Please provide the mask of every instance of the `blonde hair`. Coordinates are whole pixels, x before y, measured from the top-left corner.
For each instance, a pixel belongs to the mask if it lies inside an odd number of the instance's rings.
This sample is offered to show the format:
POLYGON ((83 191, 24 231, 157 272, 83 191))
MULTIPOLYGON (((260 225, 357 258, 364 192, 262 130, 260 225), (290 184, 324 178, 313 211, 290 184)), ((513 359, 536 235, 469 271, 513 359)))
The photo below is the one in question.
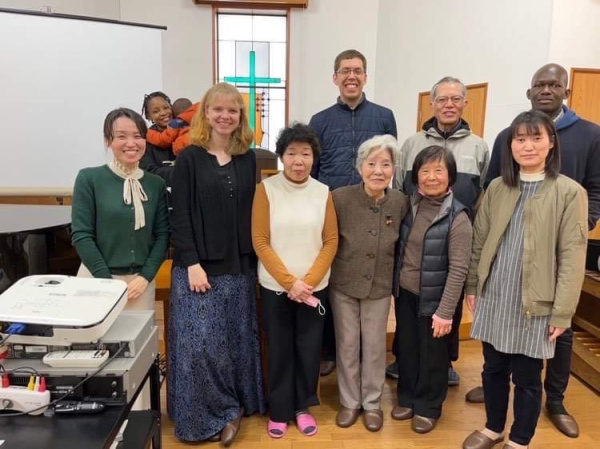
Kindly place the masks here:
POLYGON ((240 121, 238 126, 231 136, 230 144, 228 150, 229 155, 240 155, 246 153, 254 138, 254 134, 249 126, 247 113, 242 96, 238 90, 232 85, 228 83, 222 82, 211 87, 205 94, 201 102, 201 106, 192 121, 189 132, 190 138, 190 142, 195 145, 208 148, 210 144, 211 134, 212 128, 209 124, 205 112, 206 108, 211 106, 219 98, 226 96, 230 97, 237 103, 240 108, 240 121))

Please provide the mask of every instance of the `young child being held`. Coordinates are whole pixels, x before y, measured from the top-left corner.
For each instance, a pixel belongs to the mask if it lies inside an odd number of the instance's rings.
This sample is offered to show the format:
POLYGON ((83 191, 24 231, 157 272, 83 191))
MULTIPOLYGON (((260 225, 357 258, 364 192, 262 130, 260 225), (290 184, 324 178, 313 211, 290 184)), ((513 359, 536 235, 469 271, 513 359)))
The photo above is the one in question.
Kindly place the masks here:
POLYGON ((176 155, 184 148, 189 145, 188 130, 189 125, 198 108, 199 103, 193 104, 189 99, 181 98, 177 100, 172 105, 168 96, 161 92, 154 92, 145 96, 142 110, 142 114, 154 124, 149 128, 147 136, 147 142, 159 148, 166 149, 171 148, 176 155))

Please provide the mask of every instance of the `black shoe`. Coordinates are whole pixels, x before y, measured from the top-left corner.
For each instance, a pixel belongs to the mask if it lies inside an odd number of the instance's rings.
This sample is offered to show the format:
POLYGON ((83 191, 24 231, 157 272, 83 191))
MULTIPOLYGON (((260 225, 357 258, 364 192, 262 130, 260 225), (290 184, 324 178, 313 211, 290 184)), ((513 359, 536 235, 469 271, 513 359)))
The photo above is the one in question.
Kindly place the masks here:
POLYGON ((394 361, 386 367, 386 377, 393 379, 398 379, 399 375, 397 361, 394 361))
POLYGON ((334 371, 336 367, 336 363, 333 361, 321 361, 320 364, 320 371, 319 373, 321 377, 324 377, 329 375, 334 371))

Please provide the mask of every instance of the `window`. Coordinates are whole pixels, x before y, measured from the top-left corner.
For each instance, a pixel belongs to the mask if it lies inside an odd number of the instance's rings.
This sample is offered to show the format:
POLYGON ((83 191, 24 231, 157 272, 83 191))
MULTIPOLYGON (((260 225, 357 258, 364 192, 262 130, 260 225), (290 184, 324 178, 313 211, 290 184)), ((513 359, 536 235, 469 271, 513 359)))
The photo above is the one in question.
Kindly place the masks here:
POLYGON ((230 82, 236 86, 242 94, 249 112, 250 126, 255 130, 255 146, 274 151, 277 134, 286 124, 287 98, 288 15, 246 14, 216 12, 216 31, 217 41, 216 50, 217 80, 230 82))

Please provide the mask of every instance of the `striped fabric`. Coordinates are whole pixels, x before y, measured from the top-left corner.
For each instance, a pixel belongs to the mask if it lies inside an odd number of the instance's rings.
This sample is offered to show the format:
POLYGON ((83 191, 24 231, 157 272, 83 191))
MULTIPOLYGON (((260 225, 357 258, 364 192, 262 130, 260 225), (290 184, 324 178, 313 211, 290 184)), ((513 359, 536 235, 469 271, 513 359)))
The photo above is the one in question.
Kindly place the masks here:
POLYGON ((477 299, 474 320, 471 332, 471 337, 489 343, 498 351, 510 354, 520 354, 539 359, 545 359, 554 357, 555 343, 549 341, 548 327, 550 316, 526 318, 522 304, 522 280, 524 232, 524 207, 526 200, 532 197, 541 185, 542 181, 529 182, 521 181, 521 195, 499 248, 483 293, 477 299))

